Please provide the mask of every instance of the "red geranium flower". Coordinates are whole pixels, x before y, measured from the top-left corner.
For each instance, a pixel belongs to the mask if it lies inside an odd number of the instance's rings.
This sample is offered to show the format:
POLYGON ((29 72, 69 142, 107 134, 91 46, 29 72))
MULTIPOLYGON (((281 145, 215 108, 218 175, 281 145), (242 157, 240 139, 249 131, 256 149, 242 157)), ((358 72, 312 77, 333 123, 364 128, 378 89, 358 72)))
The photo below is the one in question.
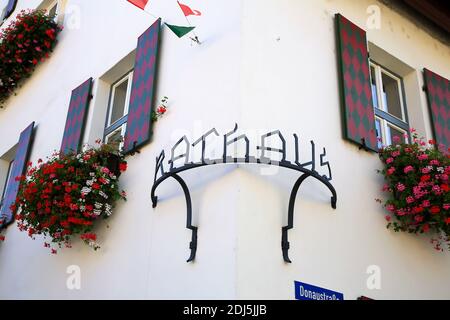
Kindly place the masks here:
POLYGON ((125 172, 127 169, 127 162, 123 162, 119 164, 119 169, 121 172, 125 172))
POLYGON ((430 212, 433 214, 438 214, 441 210, 439 206, 434 206, 430 208, 430 212))
POLYGON ((87 233, 82 235, 79 237, 83 240, 89 240, 96 241, 97 237, 96 234, 91 233, 87 233))

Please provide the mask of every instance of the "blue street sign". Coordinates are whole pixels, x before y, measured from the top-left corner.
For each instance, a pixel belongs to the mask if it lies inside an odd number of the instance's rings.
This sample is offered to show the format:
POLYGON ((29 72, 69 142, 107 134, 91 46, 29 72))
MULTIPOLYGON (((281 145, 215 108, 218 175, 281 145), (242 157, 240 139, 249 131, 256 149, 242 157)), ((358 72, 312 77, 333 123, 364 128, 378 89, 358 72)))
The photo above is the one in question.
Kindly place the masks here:
POLYGON ((295 281, 295 296, 296 300, 344 300, 344 295, 341 293, 326 289, 315 286, 301 282, 295 281))

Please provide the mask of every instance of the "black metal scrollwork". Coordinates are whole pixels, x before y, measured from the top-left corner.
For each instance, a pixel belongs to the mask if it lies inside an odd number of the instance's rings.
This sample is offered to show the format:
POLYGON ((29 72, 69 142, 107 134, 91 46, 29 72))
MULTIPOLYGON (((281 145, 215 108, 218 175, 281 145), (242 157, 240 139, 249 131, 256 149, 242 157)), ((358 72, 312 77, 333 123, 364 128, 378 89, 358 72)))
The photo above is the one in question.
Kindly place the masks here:
POLYGON ((191 262, 195 260, 197 245, 197 235, 198 227, 192 225, 192 202, 189 189, 186 183, 179 175, 181 172, 205 166, 222 163, 260 164, 273 165, 297 171, 301 173, 301 175, 294 184, 290 195, 288 211, 288 221, 287 225, 282 227, 282 237, 281 244, 284 262, 291 263, 288 253, 290 246, 288 239, 288 231, 293 228, 294 222, 294 212, 296 197, 301 185, 307 178, 311 177, 323 183, 331 192, 331 207, 336 210, 337 198, 337 194, 335 189, 330 182, 332 179, 331 168, 329 162, 323 160, 326 156, 326 148, 320 156, 320 167, 327 167, 328 175, 320 175, 316 170, 315 145, 311 140, 311 161, 300 164, 299 143, 298 135, 294 134, 295 152, 295 159, 294 164, 286 160, 286 142, 283 136, 279 130, 270 132, 261 137, 261 146, 257 146, 257 150, 261 150, 261 156, 257 158, 250 156, 250 142, 246 135, 241 135, 229 141, 229 137, 238 131, 238 125, 236 124, 233 130, 224 135, 224 150, 222 158, 210 160, 205 158, 206 142, 206 138, 212 134, 219 135, 215 128, 210 130, 192 144, 192 148, 202 142, 202 156, 200 162, 189 162, 190 152, 190 143, 185 135, 173 146, 172 150, 171 159, 167 162, 171 165, 169 171, 165 171, 163 164, 165 157, 164 149, 156 159, 154 182, 151 192, 151 197, 154 209, 157 206, 158 198, 155 193, 159 185, 167 179, 171 177, 175 179, 181 186, 186 199, 187 215, 187 228, 192 231, 192 237, 190 245, 191 254, 187 262, 191 262), (228 147, 242 139, 246 145, 246 153, 244 158, 235 158, 228 155, 228 147), (267 138, 277 135, 282 143, 281 149, 269 147, 265 144, 267 138), (267 151, 281 153, 281 160, 271 160, 271 158, 266 156, 267 151), (186 146, 186 151, 179 155, 175 155, 176 150, 184 142, 186 146), (175 167, 174 162, 185 157, 185 163, 180 167, 175 167))

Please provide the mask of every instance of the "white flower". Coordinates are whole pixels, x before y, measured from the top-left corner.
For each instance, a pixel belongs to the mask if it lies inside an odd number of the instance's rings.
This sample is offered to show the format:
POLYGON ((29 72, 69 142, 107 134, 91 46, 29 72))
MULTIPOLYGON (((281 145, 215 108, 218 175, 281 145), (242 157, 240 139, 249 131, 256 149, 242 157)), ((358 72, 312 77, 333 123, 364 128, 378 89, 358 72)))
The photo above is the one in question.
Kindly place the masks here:
POLYGON ((96 209, 92 212, 97 216, 98 216, 103 212, 100 210, 96 210, 96 209))
POLYGON ((85 187, 83 187, 81 191, 81 194, 86 195, 92 191, 91 188, 85 187))
POLYGON ((91 177, 95 177, 95 173, 94 172, 90 172, 89 174, 91 177))
POLYGON ((86 183, 87 186, 92 186, 94 182, 93 180, 87 180, 86 183))
POLYGON ((103 206, 103 204, 96 202, 95 205, 96 210, 97 209, 101 209, 103 206))
POLYGON ((94 241, 92 240, 89 240, 88 245, 96 250, 99 248, 101 247, 94 241))
POLYGON ((444 173, 444 168, 442 167, 438 167, 437 170, 438 172, 443 173, 444 173))
POLYGON ((102 190, 101 192, 100 190, 99 195, 105 198, 106 199, 108 199, 108 197, 102 190))
POLYGON ((105 204, 105 212, 107 215, 108 216, 112 215, 112 206, 109 204, 105 204))

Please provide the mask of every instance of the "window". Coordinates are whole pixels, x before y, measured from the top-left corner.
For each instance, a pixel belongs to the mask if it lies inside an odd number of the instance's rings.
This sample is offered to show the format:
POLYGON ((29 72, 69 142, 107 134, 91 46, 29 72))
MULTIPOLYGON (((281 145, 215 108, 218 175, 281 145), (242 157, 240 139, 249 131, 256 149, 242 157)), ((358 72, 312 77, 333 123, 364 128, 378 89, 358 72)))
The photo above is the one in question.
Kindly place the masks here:
POLYGON ((403 142, 408 142, 409 127, 403 93, 403 86, 402 79, 374 62, 370 62, 370 67, 371 85, 374 109, 375 113, 375 121, 379 148, 383 145, 390 145, 398 139, 403 142))
POLYGON ((48 15, 54 17, 55 22, 57 21, 58 9, 58 0, 53 0, 55 1, 51 2, 47 9, 48 15))
POLYGON ((10 161, 7 168, 7 172, 5 177, 6 177, 4 181, 0 182, 4 184, 0 187, 3 187, 1 192, 0 203, 0 208, 1 208, 3 201, 8 185, 12 172, 13 161, 10 161))
POLYGON ((128 110, 130 100, 132 80, 133 72, 131 71, 111 86, 110 99, 108 109, 106 125, 104 135, 104 142, 116 145, 118 150, 123 147, 123 140, 125 135, 126 129, 128 110))
POLYGON ((53 17, 54 22, 60 25, 63 25, 64 23, 65 8, 67 4, 68 0, 41 0, 41 2, 36 9, 41 10, 45 10, 49 16, 53 17))

